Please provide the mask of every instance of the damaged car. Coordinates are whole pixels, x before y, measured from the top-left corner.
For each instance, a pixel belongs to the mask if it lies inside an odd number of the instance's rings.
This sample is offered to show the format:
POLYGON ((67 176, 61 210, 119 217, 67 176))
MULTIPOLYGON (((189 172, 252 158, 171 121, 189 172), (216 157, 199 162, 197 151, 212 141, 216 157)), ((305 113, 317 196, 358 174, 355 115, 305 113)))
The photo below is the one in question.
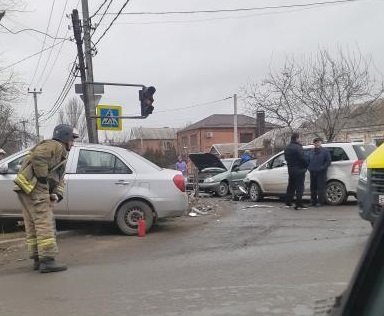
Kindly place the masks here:
POLYGON ((257 167, 257 160, 253 159, 242 163, 240 158, 232 158, 220 159, 216 156, 210 153, 193 153, 188 156, 198 171, 197 174, 197 181, 195 181, 195 176, 191 174, 188 178, 187 185, 187 189, 193 189, 194 184, 198 184, 199 190, 201 191, 214 193, 221 197, 226 196, 230 191, 230 186, 233 181, 238 181, 244 179, 249 172, 257 167))

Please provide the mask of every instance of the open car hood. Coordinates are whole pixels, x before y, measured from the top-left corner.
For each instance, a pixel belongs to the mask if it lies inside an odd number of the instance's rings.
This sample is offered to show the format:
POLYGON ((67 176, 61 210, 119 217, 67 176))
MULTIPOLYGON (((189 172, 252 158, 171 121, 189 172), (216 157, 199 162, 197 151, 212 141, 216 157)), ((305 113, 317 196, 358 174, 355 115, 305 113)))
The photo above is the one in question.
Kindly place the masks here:
POLYGON ((226 167, 224 165, 217 156, 214 155, 210 153, 191 153, 193 154, 189 154, 189 157, 198 170, 201 171, 204 169, 209 168, 216 168, 223 169, 223 171, 227 171, 226 167))

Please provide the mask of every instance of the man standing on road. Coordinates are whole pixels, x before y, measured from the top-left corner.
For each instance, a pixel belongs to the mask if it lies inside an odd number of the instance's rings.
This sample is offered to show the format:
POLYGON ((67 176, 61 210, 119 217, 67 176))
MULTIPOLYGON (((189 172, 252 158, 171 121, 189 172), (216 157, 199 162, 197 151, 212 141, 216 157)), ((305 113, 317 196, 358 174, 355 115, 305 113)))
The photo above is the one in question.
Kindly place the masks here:
POLYGON ((299 133, 293 133, 291 137, 291 141, 289 145, 285 148, 284 153, 288 168, 288 173, 289 177, 286 195, 286 206, 291 207, 294 195, 296 194, 296 203, 295 210, 306 209, 302 202, 302 198, 304 190, 305 174, 307 169, 308 163, 303 150, 302 146, 299 142, 299 133))
POLYGON ((20 170, 15 179, 15 190, 22 205, 26 236, 27 247, 30 255, 30 258, 34 260, 34 270, 38 270, 42 273, 55 272, 63 271, 67 269, 65 265, 57 263, 55 260, 58 250, 56 242, 56 233, 53 212, 53 207, 56 202, 60 202, 63 198, 64 188, 64 175, 67 159, 67 155, 73 144, 74 139, 79 136, 77 132, 71 125, 61 124, 55 127, 52 139, 42 141, 33 148, 29 152, 24 159, 20 170))
POLYGON ((328 168, 331 163, 331 156, 329 151, 322 147, 322 138, 315 138, 313 142, 314 144, 314 149, 310 152, 308 169, 310 172, 310 180, 311 200, 312 206, 323 206, 325 203, 325 190, 326 186, 327 172, 328 168))

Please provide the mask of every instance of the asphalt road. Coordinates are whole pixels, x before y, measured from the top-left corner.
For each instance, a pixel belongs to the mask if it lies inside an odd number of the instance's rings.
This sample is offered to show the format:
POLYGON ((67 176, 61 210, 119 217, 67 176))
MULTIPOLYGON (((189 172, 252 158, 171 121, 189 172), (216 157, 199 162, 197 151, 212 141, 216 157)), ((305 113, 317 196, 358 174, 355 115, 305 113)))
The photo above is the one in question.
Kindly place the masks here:
POLYGON ((186 315, 190 316, 221 315, 296 315, 300 316, 313 315, 314 301, 339 295, 347 284, 362 252, 370 231, 369 224, 358 218, 356 205, 320 208, 298 211, 282 208, 279 202, 267 202, 257 203, 259 207, 244 208, 256 204, 249 202, 225 202, 221 201, 222 209, 214 214, 196 217, 187 217, 160 222, 154 231, 143 238, 122 236, 109 229, 84 228, 59 235, 60 259, 69 264, 69 270, 61 273, 43 275, 30 270, 30 262, 26 260, 20 241, 9 245, 6 251, 3 244, 3 257, 0 264, 0 315, 14 316, 69 315, 136 315, 186 315))

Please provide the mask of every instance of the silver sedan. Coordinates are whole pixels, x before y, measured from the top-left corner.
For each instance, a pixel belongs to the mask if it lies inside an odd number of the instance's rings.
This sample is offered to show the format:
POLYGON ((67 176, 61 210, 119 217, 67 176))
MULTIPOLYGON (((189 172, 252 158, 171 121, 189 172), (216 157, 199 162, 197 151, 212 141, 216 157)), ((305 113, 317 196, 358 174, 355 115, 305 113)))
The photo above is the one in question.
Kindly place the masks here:
MULTIPOLYGON (((148 231, 156 219, 181 216, 185 214, 188 204, 188 200, 185 190, 184 178, 179 171, 161 168, 137 154, 122 148, 95 144, 75 144, 69 154, 65 177, 66 187, 64 200, 55 206, 54 212, 57 219, 115 222, 118 227, 124 234, 133 235, 137 233, 138 219, 142 217, 146 220, 146 227, 148 231)), ((0 161, 0 219, 21 217, 21 207, 16 194, 12 191, 14 178, 27 151, 23 151, 6 158, 0 161)))

